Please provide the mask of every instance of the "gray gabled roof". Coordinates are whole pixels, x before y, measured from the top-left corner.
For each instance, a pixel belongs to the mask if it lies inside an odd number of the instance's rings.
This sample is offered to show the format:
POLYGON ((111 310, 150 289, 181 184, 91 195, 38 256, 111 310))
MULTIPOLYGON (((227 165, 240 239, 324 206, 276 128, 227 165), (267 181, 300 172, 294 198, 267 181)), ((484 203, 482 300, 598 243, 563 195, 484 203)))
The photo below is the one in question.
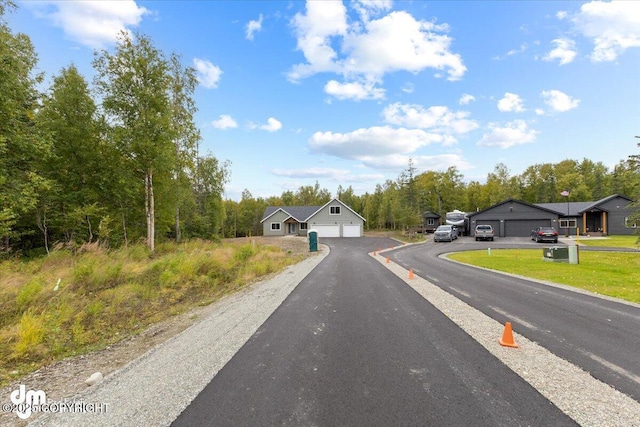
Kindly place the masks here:
POLYGON ((586 211, 596 209, 601 209, 599 205, 616 198, 621 198, 631 202, 633 199, 617 194, 615 194, 596 201, 580 202, 565 202, 549 203, 535 204, 537 206, 552 210, 566 217, 568 209, 568 216, 579 216, 586 211))
POLYGON ((585 209, 593 204, 593 202, 559 202, 555 203, 545 203, 535 204, 535 206, 541 207, 546 209, 551 210, 563 216, 579 216, 585 209))
POLYGON ((266 209, 261 222, 263 222, 268 218, 277 212, 281 210, 299 222, 304 222, 311 216, 321 208, 321 206, 268 206, 266 209))
POLYGON ((265 210, 261 223, 279 211, 283 211, 298 222, 306 222, 314 215, 332 202, 337 201, 364 221, 366 221, 363 217, 337 198, 334 198, 322 206, 268 206, 265 210))

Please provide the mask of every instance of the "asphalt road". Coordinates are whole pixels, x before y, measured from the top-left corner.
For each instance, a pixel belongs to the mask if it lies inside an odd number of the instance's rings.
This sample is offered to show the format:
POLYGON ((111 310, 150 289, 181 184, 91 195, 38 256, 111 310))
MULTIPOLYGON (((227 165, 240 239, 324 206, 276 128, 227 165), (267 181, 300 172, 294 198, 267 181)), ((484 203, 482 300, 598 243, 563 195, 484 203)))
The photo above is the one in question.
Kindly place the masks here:
POLYGON ((429 243, 405 248, 388 254, 396 262, 406 268, 413 268, 414 272, 492 318, 502 323, 510 321, 517 332, 538 343, 560 357, 569 361, 587 371, 595 377, 640 402, 640 307, 523 279, 498 274, 455 263, 438 257, 442 253, 460 250, 497 248, 541 248, 548 245, 529 243, 527 239, 498 239, 494 242, 476 242, 467 236, 451 243, 429 243))
MULTIPOLYGON (((379 246, 386 248, 397 243, 386 239, 323 239, 331 248, 331 254, 311 272, 174 422, 174 426, 303 425, 333 426, 342 425, 419 425, 452 426, 575 425, 575 423, 403 282, 366 254, 379 246)), ((416 248, 399 251, 397 256, 412 262, 425 251, 416 248)))

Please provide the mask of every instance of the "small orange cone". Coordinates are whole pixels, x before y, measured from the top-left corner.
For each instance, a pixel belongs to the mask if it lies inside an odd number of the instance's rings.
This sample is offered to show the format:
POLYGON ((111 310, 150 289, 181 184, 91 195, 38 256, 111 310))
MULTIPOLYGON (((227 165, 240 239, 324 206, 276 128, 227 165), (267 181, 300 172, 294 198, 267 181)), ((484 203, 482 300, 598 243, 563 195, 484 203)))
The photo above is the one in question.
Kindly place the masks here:
POLYGON ((508 347, 516 348, 520 347, 515 343, 512 330, 512 326, 510 322, 506 322, 505 325, 504 331, 502 337, 499 341, 500 345, 508 347))
POLYGON ((377 256, 376 251, 374 251, 373 254, 374 257, 377 256))
POLYGON ((410 279, 414 279, 414 276, 413 269, 410 269, 408 278, 410 279))
POLYGON ((386 258, 386 263, 390 263, 390 260, 388 256, 386 258))

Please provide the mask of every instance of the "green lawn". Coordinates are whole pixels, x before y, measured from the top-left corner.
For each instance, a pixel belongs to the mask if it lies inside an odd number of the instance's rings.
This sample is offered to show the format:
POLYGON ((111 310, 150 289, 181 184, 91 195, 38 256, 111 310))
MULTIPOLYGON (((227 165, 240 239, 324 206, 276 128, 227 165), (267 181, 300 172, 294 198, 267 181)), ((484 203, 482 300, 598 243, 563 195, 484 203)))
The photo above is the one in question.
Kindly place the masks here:
POLYGON ((506 272, 581 288, 592 292, 622 299, 633 302, 640 303, 640 253, 604 252, 595 252, 581 251, 579 255, 579 264, 575 265, 564 263, 557 263, 543 260, 542 248, 538 249, 493 249, 489 254, 487 250, 462 252, 448 255, 453 259, 464 263, 506 272))
POLYGON ((618 247, 631 248, 640 249, 640 242, 638 242, 639 235, 623 236, 617 235, 601 238, 579 238, 579 244, 587 246, 595 246, 618 247))

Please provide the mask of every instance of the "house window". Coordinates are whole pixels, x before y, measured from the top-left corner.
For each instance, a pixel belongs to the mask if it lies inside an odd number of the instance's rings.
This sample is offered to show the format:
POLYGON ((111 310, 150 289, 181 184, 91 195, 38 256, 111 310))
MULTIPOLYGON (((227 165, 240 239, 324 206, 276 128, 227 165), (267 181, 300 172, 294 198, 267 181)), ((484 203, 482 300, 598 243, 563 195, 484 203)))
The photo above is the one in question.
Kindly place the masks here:
POLYGON ((339 206, 331 206, 330 209, 330 214, 333 215, 340 215, 341 213, 341 207, 339 206))
POLYGON ((280 223, 272 222, 271 225, 271 230, 273 231, 277 231, 281 229, 281 225, 280 223))
POLYGON ((307 230, 308 228, 308 224, 306 223, 300 223, 300 230, 307 230))
POLYGON ((637 228, 637 224, 636 220, 630 217, 625 217, 625 227, 628 228, 637 228))
POLYGON ((571 219, 567 220, 567 219, 562 220, 562 218, 559 222, 559 227, 562 228, 576 228, 577 226, 577 224, 576 219, 571 219))
POLYGON ((435 219, 431 218, 427 219, 427 225, 435 225, 435 219))

